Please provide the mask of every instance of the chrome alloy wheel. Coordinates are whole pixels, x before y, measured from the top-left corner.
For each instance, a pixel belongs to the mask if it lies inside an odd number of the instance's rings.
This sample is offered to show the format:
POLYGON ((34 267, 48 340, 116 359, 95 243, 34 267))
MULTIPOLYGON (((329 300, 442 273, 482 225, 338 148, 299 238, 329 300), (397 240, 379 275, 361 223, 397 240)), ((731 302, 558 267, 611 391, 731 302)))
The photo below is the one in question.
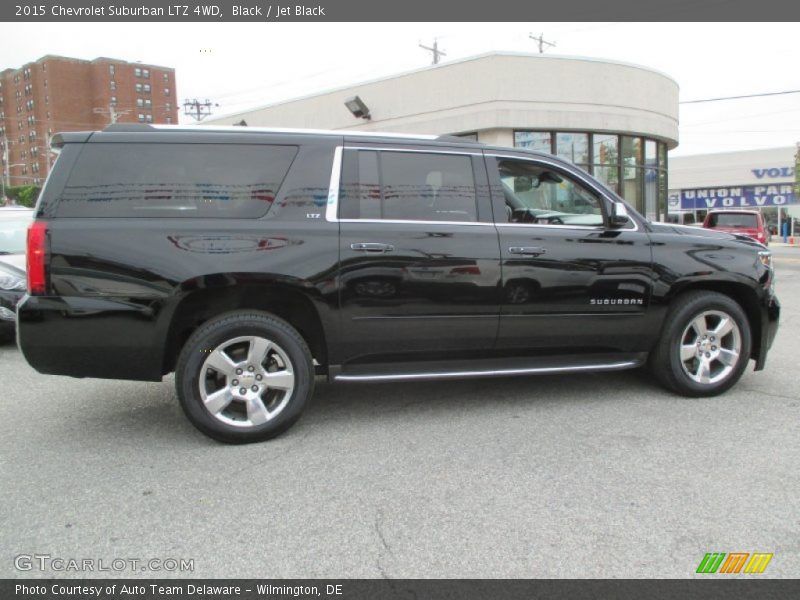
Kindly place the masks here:
POLYGON ((226 424, 238 427, 252 427, 260 425, 276 417, 288 404, 295 386, 295 377, 290 359, 285 351, 274 342, 259 336, 245 336, 231 339, 222 343, 211 351, 202 366, 199 381, 199 390, 203 404, 212 416, 226 424))
POLYGON ((738 364, 742 348, 742 337, 736 321, 727 313, 715 309, 701 313, 694 318, 684 330, 679 348, 681 365, 685 373, 694 381, 701 384, 714 384, 725 379, 738 364))

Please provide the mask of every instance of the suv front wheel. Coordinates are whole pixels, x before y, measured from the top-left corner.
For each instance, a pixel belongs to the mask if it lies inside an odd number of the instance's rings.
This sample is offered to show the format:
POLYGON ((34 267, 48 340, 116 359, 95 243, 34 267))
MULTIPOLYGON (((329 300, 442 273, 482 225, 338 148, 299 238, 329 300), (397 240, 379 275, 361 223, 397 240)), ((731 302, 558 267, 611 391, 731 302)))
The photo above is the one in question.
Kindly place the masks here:
POLYGON ((676 300, 670 310, 660 339, 650 358, 650 367, 655 376, 662 384, 680 394, 692 397, 711 396, 723 393, 737 382, 746 368, 749 360, 751 347, 751 331, 747 317, 739 304, 730 297, 716 292, 703 291, 685 293, 676 300))
POLYGON ((286 322, 268 314, 249 311, 239 311, 226 314, 205 323, 192 334, 182 349, 176 368, 176 387, 182 408, 189 419, 200 431, 217 440, 228 443, 246 443, 267 440, 285 431, 299 418, 314 389, 314 369, 310 351, 300 334, 286 322))

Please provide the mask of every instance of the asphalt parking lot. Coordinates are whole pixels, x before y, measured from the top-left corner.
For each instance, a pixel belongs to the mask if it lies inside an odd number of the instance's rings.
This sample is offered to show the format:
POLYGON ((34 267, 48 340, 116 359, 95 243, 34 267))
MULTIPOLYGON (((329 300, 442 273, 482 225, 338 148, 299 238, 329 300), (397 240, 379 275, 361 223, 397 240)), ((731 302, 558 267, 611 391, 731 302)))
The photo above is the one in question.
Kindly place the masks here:
MULTIPOLYGON (((38 377, 11 344, 0 348, 0 577, 86 576, 92 573, 15 570, 15 555, 42 554, 69 559, 194 559, 194 577, 692 577, 705 552, 774 552, 764 577, 794 577, 800 570, 800 386, 797 369, 800 333, 800 249, 775 249, 783 320, 765 372, 748 371, 735 389, 719 398, 690 400, 664 392, 639 372, 428 383, 319 385, 313 402, 297 426, 275 441, 241 447, 222 446, 197 433, 179 411, 170 377, 163 384, 38 377)), ((178 573, 95 572, 99 576, 170 576, 178 573)))

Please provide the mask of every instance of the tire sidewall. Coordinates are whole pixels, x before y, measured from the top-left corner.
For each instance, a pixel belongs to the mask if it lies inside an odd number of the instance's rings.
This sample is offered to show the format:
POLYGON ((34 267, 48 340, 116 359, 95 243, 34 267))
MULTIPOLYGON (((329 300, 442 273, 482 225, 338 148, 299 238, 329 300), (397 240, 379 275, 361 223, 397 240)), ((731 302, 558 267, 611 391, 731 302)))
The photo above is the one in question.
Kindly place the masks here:
POLYGON ((703 396, 719 394, 727 390, 737 382, 748 365, 752 342, 749 322, 746 315, 738 303, 720 294, 711 293, 698 296, 674 314, 668 327, 668 365, 673 379, 682 391, 694 396, 703 396), (739 328, 741 343, 740 357, 735 367, 725 379, 715 384, 701 384, 696 382, 685 373, 681 363, 679 347, 682 341, 682 334, 691 321, 701 313, 713 310, 721 311, 733 318, 739 328))
POLYGON ((300 416, 313 391, 314 375, 309 353, 302 340, 286 331, 290 326, 272 318, 244 317, 234 322, 228 322, 236 317, 232 315, 220 320, 196 337, 192 336, 182 351, 188 354, 178 361, 182 367, 176 375, 176 385, 182 407, 190 421, 201 431, 218 440, 230 443, 244 443, 264 440, 275 436, 289 428, 300 416), (241 428, 227 424, 217 419, 206 409, 200 396, 199 385, 202 366, 208 355, 208 351, 213 350, 226 341, 237 337, 259 335, 279 345, 289 358, 295 377, 295 386, 289 402, 277 416, 266 423, 256 427, 241 428))

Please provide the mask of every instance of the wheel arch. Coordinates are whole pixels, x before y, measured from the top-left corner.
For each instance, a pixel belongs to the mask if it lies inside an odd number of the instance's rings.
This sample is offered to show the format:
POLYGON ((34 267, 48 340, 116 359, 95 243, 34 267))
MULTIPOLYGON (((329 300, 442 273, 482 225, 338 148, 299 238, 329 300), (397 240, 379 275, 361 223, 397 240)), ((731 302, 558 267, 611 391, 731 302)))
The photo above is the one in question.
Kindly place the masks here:
POLYGON ((297 330, 308 345, 314 359, 321 365, 328 365, 327 334, 321 311, 324 304, 317 289, 302 282, 290 282, 264 278, 259 274, 259 280, 249 282, 247 277, 238 274, 205 277, 199 286, 197 281, 184 283, 171 311, 166 311, 166 335, 162 365, 162 375, 174 370, 180 350, 193 332, 210 319, 233 310, 256 310, 272 314, 284 320, 297 330))
POLYGON ((692 280, 679 283, 674 286, 669 296, 669 304, 673 302, 680 296, 693 291, 708 291, 720 293, 729 297, 739 304, 747 317, 751 332, 751 349, 750 358, 757 358, 761 356, 762 325, 761 310, 758 295, 755 289, 747 283, 734 280, 692 280))

